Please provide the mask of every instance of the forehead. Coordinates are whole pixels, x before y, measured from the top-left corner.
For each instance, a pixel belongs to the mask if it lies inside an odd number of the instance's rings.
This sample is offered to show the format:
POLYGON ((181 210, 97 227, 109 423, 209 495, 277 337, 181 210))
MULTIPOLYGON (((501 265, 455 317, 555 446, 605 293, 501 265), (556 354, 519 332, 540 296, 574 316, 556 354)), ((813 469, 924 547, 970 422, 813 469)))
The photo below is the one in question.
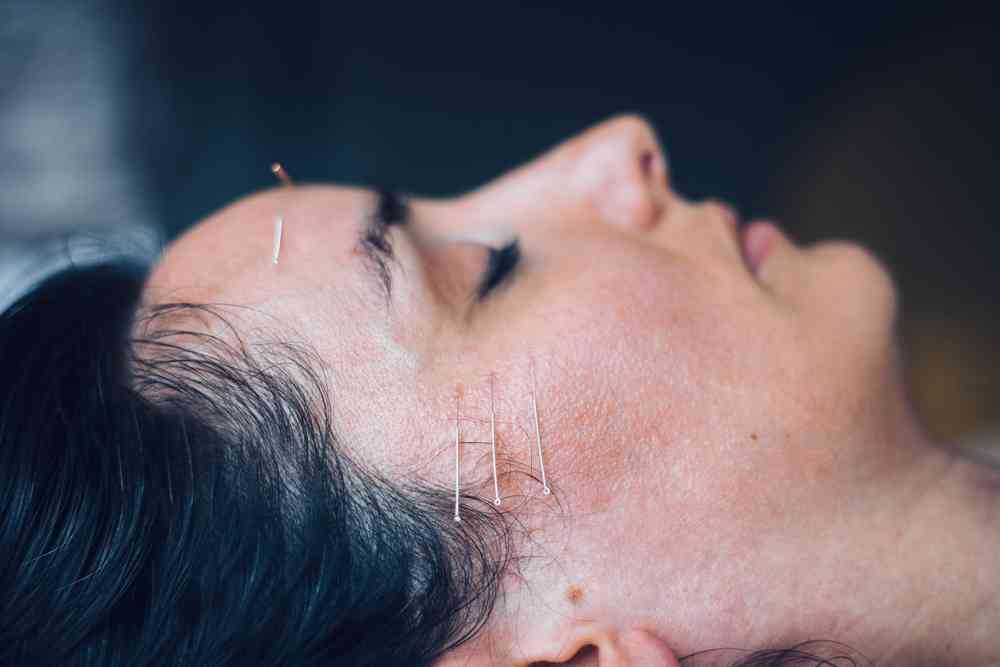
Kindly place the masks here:
MULTIPOLYGON (((236 336, 250 343, 287 342, 307 344, 326 360, 356 359, 363 350, 369 358, 380 359, 377 348, 389 344, 385 302, 364 261, 359 236, 374 203, 372 194, 359 188, 297 186, 266 191, 238 201, 201 222, 168 247, 147 282, 143 300, 147 306, 182 303, 207 304, 221 317, 180 324, 175 320, 152 321, 151 329, 206 331, 228 340, 236 336), (273 264, 275 220, 279 215, 285 220, 279 263, 273 264)), ((181 317, 194 314, 181 311, 181 317)))
POLYGON ((255 303, 272 291, 306 286, 315 281, 347 287, 359 282, 351 279, 360 264, 356 243, 360 227, 371 207, 371 196, 364 189, 332 186, 301 186, 268 190, 241 199, 196 224, 167 247, 153 271, 147 284, 147 301, 178 301, 255 303), (284 220, 279 262, 273 263, 275 221, 279 216, 284 220))
MULTIPOLYGON (((271 343, 306 344, 324 363, 319 373, 327 377, 333 388, 350 387, 350 391, 336 391, 337 430, 358 440, 374 427, 367 414, 393 415, 398 408, 397 393, 387 392, 385 382, 375 383, 371 379, 385 377, 402 378, 413 357, 394 337, 384 298, 366 267, 358 237, 375 205, 373 193, 362 188, 325 186, 297 186, 270 190, 241 199, 191 228, 166 249, 147 282, 144 300, 149 305, 175 303, 222 304, 223 308, 213 308, 223 319, 197 318, 193 326, 164 322, 167 328, 183 330, 210 328, 210 333, 226 338, 234 332, 253 348, 271 343), (285 222, 279 264, 273 264, 274 222, 279 215, 285 222)), ((390 442, 395 440, 381 433, 366 439, 390 442)))

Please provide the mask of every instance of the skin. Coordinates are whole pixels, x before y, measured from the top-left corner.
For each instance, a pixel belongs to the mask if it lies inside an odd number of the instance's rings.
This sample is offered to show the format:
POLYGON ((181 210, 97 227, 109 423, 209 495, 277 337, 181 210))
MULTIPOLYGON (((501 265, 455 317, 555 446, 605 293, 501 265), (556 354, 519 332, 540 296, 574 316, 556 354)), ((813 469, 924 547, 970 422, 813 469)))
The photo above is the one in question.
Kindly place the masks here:
MULTIPOLYGON (((896 333, 898 290, 883 264, 861 245, 831 240, 801 248, 778 231, 764 262, 752 272, 741 251, 733 212, 719 201, 690 202, 671 189, 664 155, 651 125, 637 116, 619 116, 603 122, 476 190, 452 199, 411 198, 412 224, 389 232, 400 260, 389 305, 367 276, 356 241, 358 225, 373 205, 372 192, 360 188, 306 185, 268 190, 240 200, 197 225, 167 249, 146 287, 148 302, 186 300, 244 305, 240 328, 251 336, 295 335, 314 346, 327 364, 337 429, 346 446, 372 466, 398 479, 422 479, 449 489, 454 483, 454 430, 458 396, 463 440, 489 441, 492 379, 502 504, 527 526, 521 548, 528 555, 481 636, 442 659, 441 665, 527 665, 536 661, 582 665, 676 665, 676 656, 723 645, 756 648, 822 638, 844 641, 884 665, 995 664, 1000 654, 992 629, 1000 625, 996 473, 928 440, 907 397, 896 333), (468 303, 487 261, 486 245, 498 247, 514 235, 520 239, 523 259, 512 281, 479 304, 468 303), (530 401, 532 362, 550 497, 525 470, 539 474, 530 401), (280 263, 271 264, 273 219, 285 219, 280 263)), ((463 504, 490 503, 494 493, 489 445, 466 444, 462 452, 463 504)))

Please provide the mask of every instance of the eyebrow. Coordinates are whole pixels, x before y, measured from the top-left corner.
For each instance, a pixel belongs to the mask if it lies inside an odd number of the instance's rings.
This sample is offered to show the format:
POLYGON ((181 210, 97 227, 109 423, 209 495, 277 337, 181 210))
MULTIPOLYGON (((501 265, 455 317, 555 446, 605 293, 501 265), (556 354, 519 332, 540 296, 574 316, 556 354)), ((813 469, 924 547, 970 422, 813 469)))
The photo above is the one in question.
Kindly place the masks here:
POLYGON ((374 193, 375 205, 364 215, 357 242, 364 258, 365 273, 370 283, 385 298, 387 307, 391 307, 393 291, 393 273, 389 263, 399 265, 398 258, 393 249, 391 240, 388 234, 389 224, 406 224, 409 212, 404 202, 400 207, 400 197, 385 189, 379 189, 374 193))

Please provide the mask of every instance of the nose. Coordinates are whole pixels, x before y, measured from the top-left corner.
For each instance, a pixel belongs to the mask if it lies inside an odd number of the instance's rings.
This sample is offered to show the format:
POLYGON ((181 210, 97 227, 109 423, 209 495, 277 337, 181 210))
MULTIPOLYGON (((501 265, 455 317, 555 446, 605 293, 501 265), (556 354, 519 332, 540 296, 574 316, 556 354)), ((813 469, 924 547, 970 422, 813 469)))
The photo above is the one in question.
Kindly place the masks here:
POLYGON ((659 224, 671 206, 682 203, 680 197, 670 190, 667 160, 652 124, 640 115, 626 114, 612 117, 557 145, 540 156, 456 200, 451 200, 444 210, 431 217, 467 236, 472 228, 482 226, 492 230, 499 211, 506 220, 523 221, 528 228, 541 229, 586 223, 604 223, 635 231, 648 231, 659 224), (481 220, 483 225, 470 225, 470 220, 481 220))
POLYGON ((576 194, 605 222, 635 231, 644 231, 653 228, 662 220, 671 198, 667 160, 653 126, 643 116, 629 114, 615 117, 588 130, 567 145, 567 170, 570 175, 570 184, 576 194))

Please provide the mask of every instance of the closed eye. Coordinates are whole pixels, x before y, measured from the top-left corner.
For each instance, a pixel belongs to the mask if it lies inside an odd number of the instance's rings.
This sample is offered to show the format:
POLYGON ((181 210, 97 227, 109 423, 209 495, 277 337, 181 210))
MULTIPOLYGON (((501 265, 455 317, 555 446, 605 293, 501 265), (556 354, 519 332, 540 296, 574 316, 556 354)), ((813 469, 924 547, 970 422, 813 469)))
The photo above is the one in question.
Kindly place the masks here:
MULTIPOLYGON (((398 264, 392 245, 392 240, 389 231, 389 226, 405 226, 411 223, 410 209, 406 199, 394 191, 380 187, 376 193, 376 205, 362 234, 362 245, 371 261, 370 266, 383 286, 387 299, 391 301, 392 287, 392 272, 388 264, 393 263, 398 264)), ((519 241, 515 239, 498 249, 490 247, 488 263, 476 289, 474 296, 477 301, 482 301, 491 293, 504 284, 509 282, 519 264, 521 255, 519 241)))
POLYGON ((518 239, 514 239, 499 249, 490 248, 488 265, 477 290, 477 300, 482 301, 491 292, 499 286, 508 281, 513 276, 520 261, 520 247, 518 239))

